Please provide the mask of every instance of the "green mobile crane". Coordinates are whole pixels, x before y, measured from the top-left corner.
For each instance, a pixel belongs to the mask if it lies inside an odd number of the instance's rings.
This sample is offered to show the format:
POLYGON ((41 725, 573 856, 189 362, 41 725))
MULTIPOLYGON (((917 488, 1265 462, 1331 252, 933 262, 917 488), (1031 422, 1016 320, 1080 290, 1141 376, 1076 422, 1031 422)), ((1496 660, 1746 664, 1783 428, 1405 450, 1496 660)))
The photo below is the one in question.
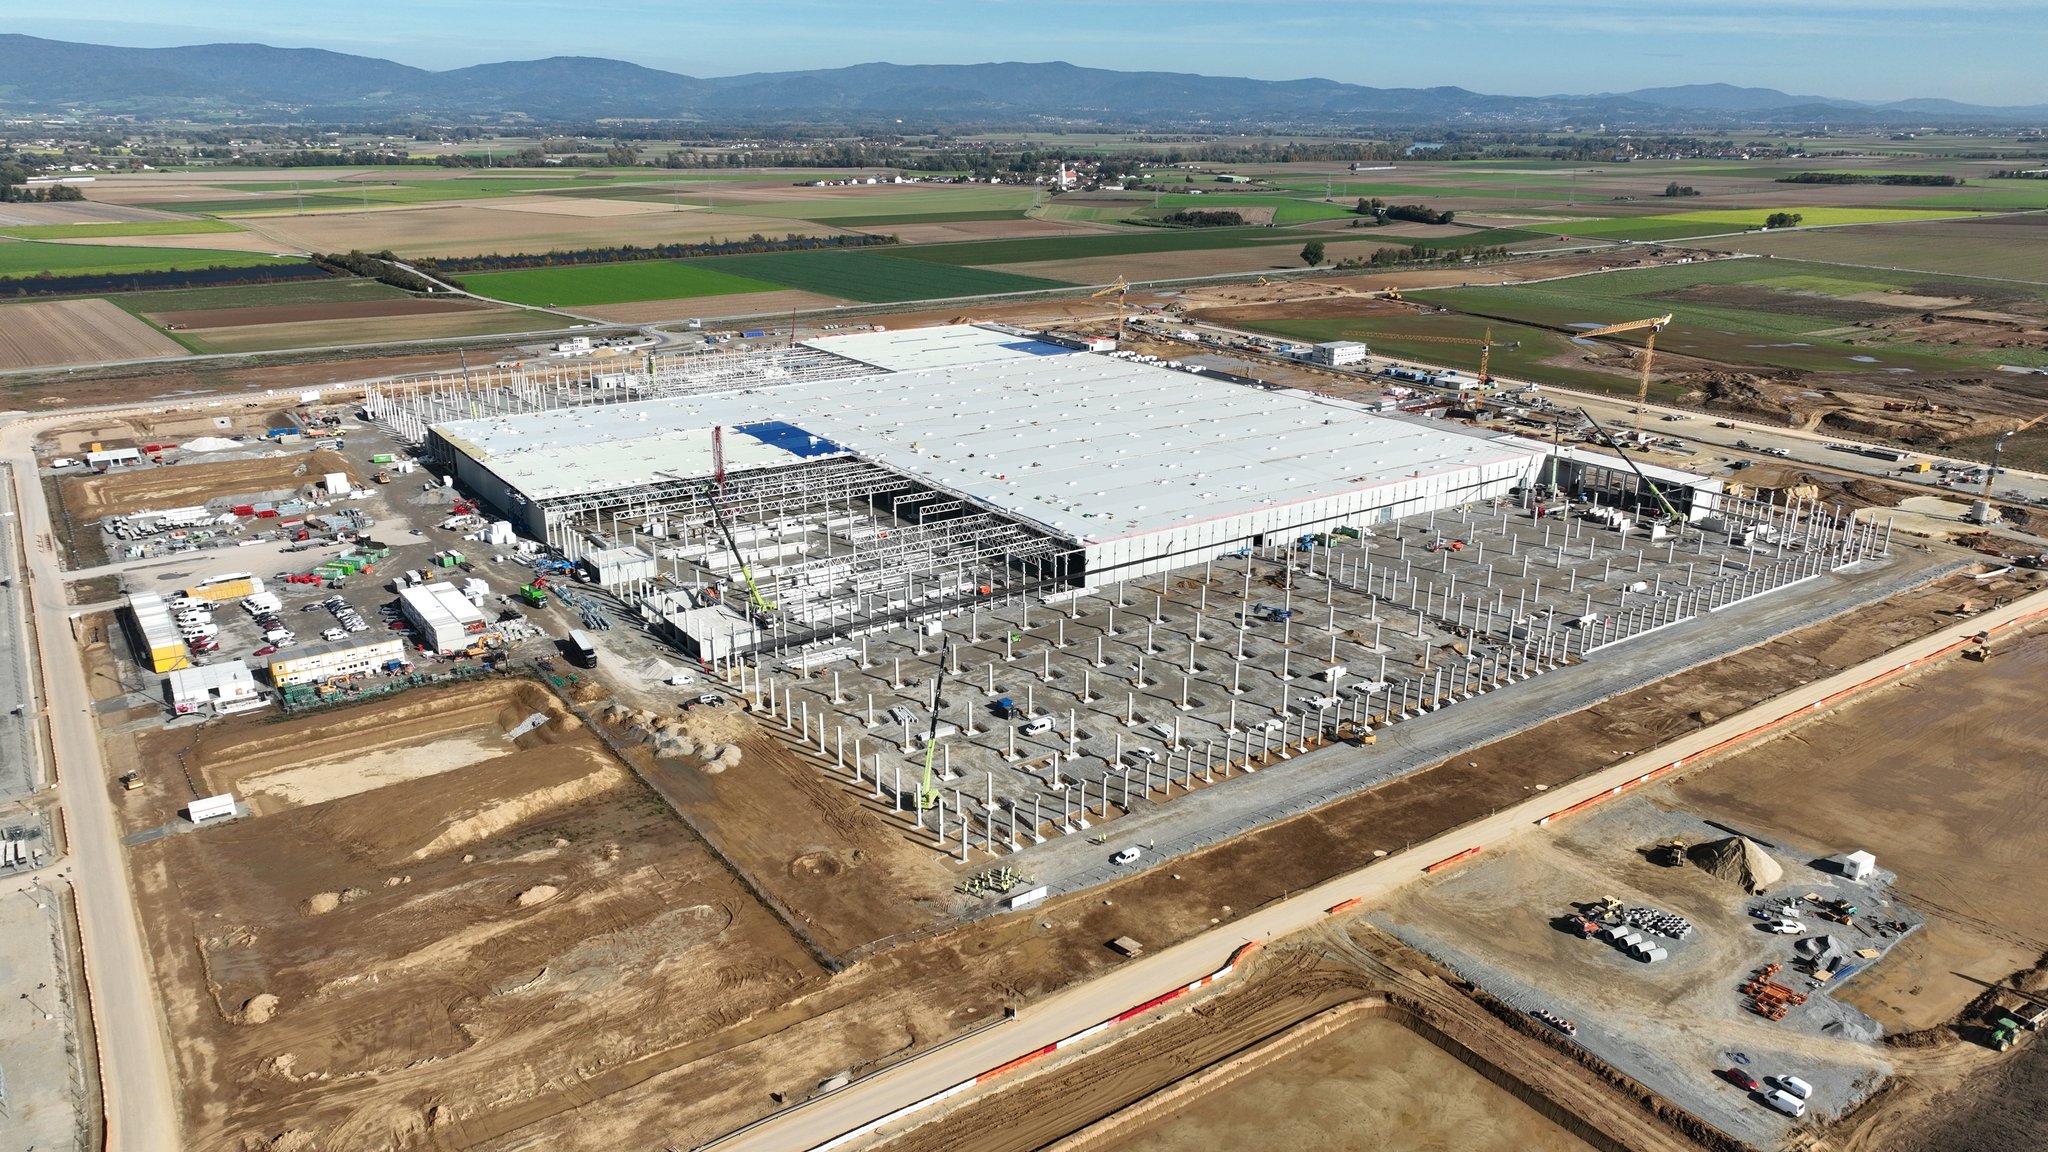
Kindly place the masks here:
POLYGON ((922 778, 917 791, 915 802, 918 810, 926 810, 938 806, 941 797, 934 784, 934 766, 941 697, 945 669, 941 661, 931 700, 931 717, 927 738, 922 778))

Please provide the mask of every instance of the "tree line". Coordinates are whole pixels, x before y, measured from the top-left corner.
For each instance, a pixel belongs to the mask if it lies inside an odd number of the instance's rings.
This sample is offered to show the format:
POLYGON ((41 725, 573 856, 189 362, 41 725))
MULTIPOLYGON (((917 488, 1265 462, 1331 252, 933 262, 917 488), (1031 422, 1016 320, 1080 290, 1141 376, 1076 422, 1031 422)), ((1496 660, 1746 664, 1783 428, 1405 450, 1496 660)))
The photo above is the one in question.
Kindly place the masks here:
POLYGON ((1924 174, 1866 174, 1827 172, 1802 172, 1778 178, 1776 182, 1792 184, 1919 186, 1934 187, 1951 187, 1966 184, 1966 180, 1950 175, 1924 174))

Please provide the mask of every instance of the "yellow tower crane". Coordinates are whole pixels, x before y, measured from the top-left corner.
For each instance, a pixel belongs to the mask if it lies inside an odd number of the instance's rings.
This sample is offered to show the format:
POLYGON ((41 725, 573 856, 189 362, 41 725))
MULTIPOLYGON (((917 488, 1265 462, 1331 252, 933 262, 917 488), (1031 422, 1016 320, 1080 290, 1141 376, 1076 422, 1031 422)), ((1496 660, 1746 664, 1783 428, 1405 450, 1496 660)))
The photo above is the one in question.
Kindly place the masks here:
MULTIPOLYGON (((1478 377, 1480 388, 1489 387, 1493 381, 1490 372, 1491 331, 1489 327, 1482 338, 1406 334, 1400 333, 1357 333, 1368 340, 1382 339, 1392 342, 1423 342, 1452 344, 1481 347, 1482 352, 1478 377)), ((1515 342, 1511 347, 1519 347, 1519 342, 1515 342)))
POLYGON ((1634 430, 1640 435, 1642 428, 1643 409, 1646 407, 1657 332, 1672 322, 1673 314, 1667 314, 1661 317, 1621 323, 1573 334, 1585 338, 1613 336, 1641 330, 1647 330, 1641 362, 1640 379, 1634 425, 1634 430))
POLYGON ((1117 308, 1118 320, 1117 337, 1119 345, 1123 343, 1125 332, 1125 323, 1127 300, 1129 285, 1123 277, 1119 276, 1116 281, 1104 289, 1091 294, 1091 299, 1113 295, 1117 295, 1117 308))

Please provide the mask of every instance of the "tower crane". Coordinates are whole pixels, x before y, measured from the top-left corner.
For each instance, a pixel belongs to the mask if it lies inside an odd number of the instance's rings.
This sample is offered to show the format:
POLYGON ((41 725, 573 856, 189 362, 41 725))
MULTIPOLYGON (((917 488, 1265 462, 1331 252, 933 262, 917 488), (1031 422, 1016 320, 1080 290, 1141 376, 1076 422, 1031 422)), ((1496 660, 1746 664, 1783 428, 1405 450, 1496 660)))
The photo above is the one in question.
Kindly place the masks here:
MULTIPOLYGON (((1493 381, 1490 371, 1491 332, 1489 327, 1482 338, 1459 337, 1434 335, 1416 335, 1397 333, 1358 333, 1367 340, 1383 339, 1393 342, 1421 342, 1454 344, 1481 347, 1481 354, 1478 381, 1481 388, 1489 387, 1493 381)), ((1519 340, 1505 347, 1519 348, 1519 340)))
POLYGON ((1091 294, 1090 300, 1116 294, 1118 320, 1117 337, 1119 345, 1123 343, 1125 332, 1125 322, 1129 285, 1123 277, 1119 276, 1114 283, 1101 290, 1091 294))
POLYGON ((1642 429, 1642 417, 1647 401, 1656 335, 1674 319, 1671 313, 1660 317, 1627 322, 1576 333, 1579 337, 1592 338, 1618 335, 1647 329, 1641 364, 1640 379, 1634 425, 1634 429, 1639 435, 1642 429))

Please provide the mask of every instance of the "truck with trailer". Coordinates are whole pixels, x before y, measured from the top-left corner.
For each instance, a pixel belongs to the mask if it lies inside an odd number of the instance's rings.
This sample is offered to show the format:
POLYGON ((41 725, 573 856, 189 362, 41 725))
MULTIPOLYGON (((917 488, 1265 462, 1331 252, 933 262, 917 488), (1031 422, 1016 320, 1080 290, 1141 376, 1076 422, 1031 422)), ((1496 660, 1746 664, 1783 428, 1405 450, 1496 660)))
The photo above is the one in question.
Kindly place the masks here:
POLYGON ((570 659, 576 666, 587 669, 596 667, 598 663, 598 654, 595 645, 584 631, 579 629, 569 632, 568 645, 570 659))

